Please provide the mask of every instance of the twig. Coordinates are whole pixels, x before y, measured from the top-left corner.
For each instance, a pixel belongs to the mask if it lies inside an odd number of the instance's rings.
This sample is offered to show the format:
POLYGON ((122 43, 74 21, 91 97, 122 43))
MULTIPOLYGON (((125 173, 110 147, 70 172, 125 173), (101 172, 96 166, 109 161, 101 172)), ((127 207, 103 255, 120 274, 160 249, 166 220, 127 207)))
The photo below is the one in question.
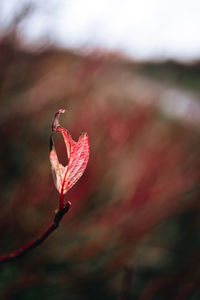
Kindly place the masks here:
POLYGON ((18 250, 7 255, 1 256, 0 259, 0 263, 3 263, 15 260, 21 257, 22 257, 31 250, 35 248, 39 245, 43 243, 54 230, 58 227, 60 222, 62 218, 68 211, 71 205, 72 204, 68 201, 65 206, 56 213, 53 223, 49 226, 43 234, 35 240, 27 244, 22 248, 18 250))

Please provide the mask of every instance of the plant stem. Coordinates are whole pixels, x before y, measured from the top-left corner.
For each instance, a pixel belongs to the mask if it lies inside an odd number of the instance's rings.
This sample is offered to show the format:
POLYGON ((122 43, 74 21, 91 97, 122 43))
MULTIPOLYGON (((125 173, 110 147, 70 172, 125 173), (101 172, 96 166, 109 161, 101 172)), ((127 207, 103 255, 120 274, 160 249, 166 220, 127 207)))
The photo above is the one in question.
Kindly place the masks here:
POLYGON ((53 223, 48 227, 42 235, 35 240, 27 244, 23 247, 18 250, 6 255, 0 257, 0 263, 3 263, 15 260, 21 257, 22 257, 31 250, 35 248, 39 245, 43 243, 54 230, 58 227, 60 222, 62 218, 68 211, 71 205, 70 201, 69 203, 68 201, 65 206, 56 213, 53 223))
POLYGON ((64 196, 62 192, 61 190, 61 192, 59 202, 59 210, 62 210, 64 207, 64 196))

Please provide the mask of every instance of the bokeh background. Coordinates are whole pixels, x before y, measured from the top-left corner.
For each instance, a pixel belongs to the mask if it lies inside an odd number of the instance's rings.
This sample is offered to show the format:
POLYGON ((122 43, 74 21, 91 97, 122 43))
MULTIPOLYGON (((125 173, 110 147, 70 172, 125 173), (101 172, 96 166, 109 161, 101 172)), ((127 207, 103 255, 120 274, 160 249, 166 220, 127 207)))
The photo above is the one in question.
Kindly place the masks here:
MULTIPOLYGON (((84 43, 76 38, 74 30, 64 46, 56 28, 56 21, 45 27, 50 17, 56 20, 54 13, 56 6, 54 2, 24 1, 17 5, 15 1, 1 1, 0 64, 0 151, 1 157, 0 180, 0 251, 2 255, 14 251, 39 236, 51 222, 58 204, 59 195, 53 183, 49 160, 49 138, 53 116, 59 108, 64 107, 67 112, 59 120, 68 130, 76 141, 81 132, 88 132, 91 147, 89 164, 83 176, 65 197, 73 203, 70 211, 63 219, 58 229, 40 246, 21 259, 0 266, 0 299, 18 299, 22 300, 43 299, 95 299, 186 300, 200 300, 200 220, 199 216, 200 174, 200 69, 198 44, 190 43, 191 55, 180 45, 181 54, 159 50, 148 39, 153 52, 148 52, 145 43, 141 43, 143 60, 133 51, 120 48, 104 44, 90 43, 96 32, 92 34, 90 40, 86 37, 84 43), (46 14, 42 21, 36 17, 46 14)), ((62 138, 58 135, 56 139, 56 147, 62 164, 68 163, 62 138)), ((196 42, 192 19, 188 19, 189 32, 196 42)), ((140 9, 148 16, 148 6, 140 9)), ((63 21, 61 17, 58 28, 63 28, 63 21)), ((190 5, 191 13, 198 7, 190 5)), ((82 23, 74 17, 74 24, 82 23)), ((177 6, 175 12, 180 12, 181 7, 177 6)), ((126 25, 121 31, 127 33, 126 25)), ((90 6, 85 6, 85 11, 89 11, 90 6)), ((145 20, 138 18, 141 25, 145 20)), ((69 9, 72 1, 67 1, 69 9)), ((84 11, 79 8, 79 15, 84 11)))

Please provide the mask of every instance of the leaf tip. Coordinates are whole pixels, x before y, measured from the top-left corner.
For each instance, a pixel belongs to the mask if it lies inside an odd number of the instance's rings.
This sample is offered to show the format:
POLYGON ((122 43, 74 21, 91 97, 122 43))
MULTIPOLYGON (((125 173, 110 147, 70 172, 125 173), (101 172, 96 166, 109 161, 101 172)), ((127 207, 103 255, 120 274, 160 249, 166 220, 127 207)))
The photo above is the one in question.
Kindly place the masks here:
POLYGON ((59 115, 61 113, 65 113, 65 109, 61 108, 58 110, 59 115))
POLYGON ((61 108, 56 112, 56 113, 53 120, 52 125, 52 132, 55 132, 60 125, 59 122, 59 118, 61 113, 65 113, 65 109, 61 108))

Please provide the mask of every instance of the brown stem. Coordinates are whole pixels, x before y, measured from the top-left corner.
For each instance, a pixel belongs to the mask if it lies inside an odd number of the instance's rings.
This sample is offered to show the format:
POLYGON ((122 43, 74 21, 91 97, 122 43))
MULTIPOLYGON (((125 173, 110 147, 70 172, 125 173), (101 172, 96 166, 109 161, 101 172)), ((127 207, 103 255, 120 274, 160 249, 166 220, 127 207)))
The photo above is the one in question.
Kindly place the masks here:
POLYGON ((43 234, 35 240, 27 244, 22 248, 18 250, 7 255, 3 256, 0 257, 0 263, 4 263, 7 262, 12 261, 23 256, 31 250, 44 242, 51 233, 58 227, 60 222, 62 218, 68 211, 71 205, 70 201, 69 203, 68 201, 65 206, 56 213, 53 223, 49 226, 43 234))

